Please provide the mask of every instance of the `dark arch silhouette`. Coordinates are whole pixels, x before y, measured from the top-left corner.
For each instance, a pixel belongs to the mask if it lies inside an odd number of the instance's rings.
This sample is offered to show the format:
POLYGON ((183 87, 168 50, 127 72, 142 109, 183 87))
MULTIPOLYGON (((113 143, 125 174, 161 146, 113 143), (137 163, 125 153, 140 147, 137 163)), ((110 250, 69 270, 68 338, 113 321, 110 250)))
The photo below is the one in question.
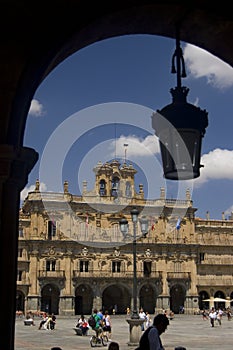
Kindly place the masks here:
POLYGON ((1 97, 0 112, 0 190, 1 200, 0 204, 1 264, 1 276, 5 286, 1 290, 1 296, 0 301, 2 309, 7 308, 5 321, 0 331, 0 336, 2 340, 2 348, 9 350, 14 349, 16 297, 16 281, 19 200, 20 191, 24 188, 28 180, 28 175, 38 159, 38 153, 34 150, 23 146, 23 140, 26 121, 31 102, 36 90, 45 77, 61 62, 70 55, 80 49, 90 44, 103 39, 126 34, 153 34, 174 38, 176 24, 181 21, 182 27, 180 39, 205 49, 233 66, 233 47, 232 34, 233 24, 230 3, 220 6, 210 1, 190 1, 182 2, 178 1, 168 2, 163 0, 137 1, 133 2, 128 0, 107 3, 91 2, 81 2, 62 0, 58 2, 48 2, 45 7, 41 4, 37 7, 35 12, 34 3, 28 0, 18 1, 14 0, 8 3, 3 1, 0 6, 1 19, 0 24, 1 41, 0 70, 1 97), (12 251, 9 255, 9 246, 12 251), (64 26, 64 19, 67 19, 64 26))

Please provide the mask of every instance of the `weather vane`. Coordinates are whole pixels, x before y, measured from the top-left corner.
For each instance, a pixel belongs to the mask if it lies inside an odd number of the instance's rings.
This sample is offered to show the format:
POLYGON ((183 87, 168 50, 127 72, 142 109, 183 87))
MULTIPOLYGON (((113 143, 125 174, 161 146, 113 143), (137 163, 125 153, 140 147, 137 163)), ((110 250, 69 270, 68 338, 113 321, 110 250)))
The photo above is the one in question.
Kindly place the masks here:
POLYGON ((128 144, 126 143, 124 143, 125 151, 125 161, 124 161, 126 164, 126 160, 127 150, 128 144))

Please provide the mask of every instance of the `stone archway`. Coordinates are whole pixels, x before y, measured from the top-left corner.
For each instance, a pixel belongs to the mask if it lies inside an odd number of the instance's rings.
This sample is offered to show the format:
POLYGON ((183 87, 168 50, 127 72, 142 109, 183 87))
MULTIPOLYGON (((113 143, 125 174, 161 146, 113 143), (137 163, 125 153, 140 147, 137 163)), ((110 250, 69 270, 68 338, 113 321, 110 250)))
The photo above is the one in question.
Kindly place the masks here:
POLYGON ((93 297, 93 292, 89 286, 85 284, 82 284, 78 286, 75 291, 75 315, 80 315, 82 314, 87 315, 92 313, 93 297))
POLYGON ((202 301, 204 300, 208 300, 209 298, 209 294, 204 290, 202 291, 200 291, 199 294, 199 309, 201 310, 205 310, 209 309, 209 301, 202 301))
POLYGON ((57 286, 53 284, 47 284, 42 288, 41 295, 41 311, 47 312, 49 314, 53 313, 57 315, 59 314, 59 300, 60 292, 57 286))
POLYGON ((141 289, 140 288, 139 299, 140 303, 139 304, 139 308, 141 307, 146 312, 147 310, 150 314, 154 314, 156 305, 156 302, 157 296, 156 296, 154 288, 149 284, 145 285, 143 285, 141 289))
POLYGON ((114 313, 119 314, 126 314, 128 306, 129 308, 131 304, 131 297, 129 294, 128 289, 121 285, 114 284, 105 288, 102 295, 102 307, 103 311, 107 310, 110 314, 114 313))
POLYGON ((25 310, 25 296, 23 292, 19 291, 17 291, 16 294, 16 312, 23 312, 24 314, 25 310))
POLYGON ((171 287, 170 292, 170 310, 177 314, 180 312, 180 307, 183 306, 184 308, 185 300, 185 291, 183 286, 179 284, 175 284, 175 285, 171 287))

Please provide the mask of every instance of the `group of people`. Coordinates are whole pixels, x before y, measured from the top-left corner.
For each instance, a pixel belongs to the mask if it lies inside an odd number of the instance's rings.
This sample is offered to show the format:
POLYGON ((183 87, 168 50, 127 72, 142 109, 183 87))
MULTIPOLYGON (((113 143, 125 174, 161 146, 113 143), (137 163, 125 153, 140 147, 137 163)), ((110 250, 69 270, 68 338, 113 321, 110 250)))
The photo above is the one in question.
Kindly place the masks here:
POLYGON ((223 310, 221 308, 217 309, 216 310, 213 306, 208 313, 206 310, 202 310, 202 316, 203 320, 205 320, 209 319, 210 321, 211 327, 214 327, 215 325, 215 321, 217 321, 220 326, 222 323, 223 310))
POLYGON ((95 320, 95 325, 92 327, 90 326, 87 318, 82 314, 78 321, 76 325, 76 327, 80 328, 82 332, 82 335, 87 335, 87 333, 90 327, 96 332, 96 336, 98 337, 101 332, 105 332, 108 337, 108 340, 111 341, 112 331, 112 325, 111 318, 107 310, 103 313, 102 309, 98 311, 95 307, 92 314, 95 320))
MULTIPOLYGON (((169 324, 169 318, 164 314, 159 314, 154 317, 153 322, 150 316, 149 312, 145 312, 141 308, 139 312, 139 317, 144 319, 143 323, 144 327, 142 335, 139 342, 139 346, 136 350, 164 350, 160 336, 165 332, 169 324)), ((102 310, 93 309, 93 315, 96 321, 96 326, 94 329, 96 332, 97 337, 100 332, 104 331, 108 334, 108 339, 110 342, 108 350, 119 350, 119 343, 111 341, 112 330, 112 326, 110 316, 106 310, 103 315, 102 310)), ((85 322, 89 322, 85 318, 84 316, 85 322)), ((82 315, 79 320, 82 319, 82 315)), ((78 327, 79 321, 77 325, 78 327)))
POLYGON ((56 317, 54 313, 50 314, 47 314, 45 311, 42 316, 42 319, 39 325, 38 329, 53 330, 55 329, 56 321, 56 317))
POLYGON ((139 318, 143 320, 143 323, 141 325, 141 330, 143 331, 147 329, 147 328, 151 326, 152 322, 151 316, 150 315, 148 311, 144 312, 143 308, 142 307, 139 311, 139 318))

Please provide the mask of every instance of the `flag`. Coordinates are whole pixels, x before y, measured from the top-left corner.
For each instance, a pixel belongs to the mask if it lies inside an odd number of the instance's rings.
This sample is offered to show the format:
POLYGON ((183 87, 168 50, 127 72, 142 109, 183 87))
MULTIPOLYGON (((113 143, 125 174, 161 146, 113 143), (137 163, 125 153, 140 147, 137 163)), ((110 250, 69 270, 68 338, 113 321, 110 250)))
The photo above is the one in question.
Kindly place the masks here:
POLYGON ((153 218, 153 216, 150 221, 151 225, 151 229, 152 231, 155 230, 155 222, 153 218))
POLYGON ((88 213, 86 213, 86 227, 88 227, 89 222, 88 213))
POLYGON ((178 231, 181 227, 181 220, 179 217, 176 224, 176 228, 178 231))

